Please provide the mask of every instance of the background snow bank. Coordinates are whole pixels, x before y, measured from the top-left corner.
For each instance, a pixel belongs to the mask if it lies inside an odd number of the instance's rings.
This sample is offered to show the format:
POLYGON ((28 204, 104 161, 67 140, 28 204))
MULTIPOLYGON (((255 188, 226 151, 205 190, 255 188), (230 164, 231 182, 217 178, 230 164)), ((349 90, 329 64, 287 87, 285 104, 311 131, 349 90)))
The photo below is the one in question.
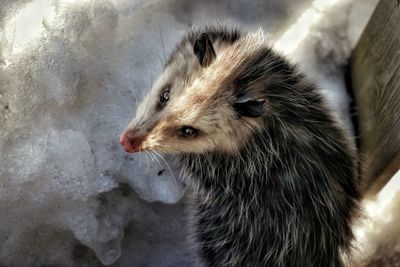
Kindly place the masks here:
POLYGON ((118 137, 133 115, 135 107, 160 71, 165 60, 163 46, 167 55, 189 26, 214 21, 222 21, 241 26, 245 30, 257 30, 260 26, 271 35, 272 41, 280 40, 276 46, 302 66, 324 89, 331 103, 349 129, 348 99, 344 84, 343 69, 350 52, 375 5, 376 0, 294 1, 210 1, 158 0, 148 1, 108 0, 95 1, 53 0, 2 0, 0 8, 0 193, 0 264, 16 266, 52 265, 63 266, 98 266, 99 262, 119 266, 186 266, 193 255, 185 242, 185 223, 181 200, 185 190, 177 174, 171 172, 165 161, 158 156, 128 155, 119 148, 118 137))

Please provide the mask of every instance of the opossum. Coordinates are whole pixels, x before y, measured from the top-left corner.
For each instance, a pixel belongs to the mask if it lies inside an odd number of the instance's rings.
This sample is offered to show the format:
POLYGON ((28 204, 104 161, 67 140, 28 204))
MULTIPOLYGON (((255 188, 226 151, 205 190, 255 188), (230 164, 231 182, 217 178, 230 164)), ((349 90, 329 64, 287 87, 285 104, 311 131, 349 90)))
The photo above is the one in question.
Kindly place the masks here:
POLYGON ((198 251, 206 266, 226 266, 321 267, 344 266, 345 258, 349 253, 353 236, 351 224, 358 211, 359 191, 356 152, 349 135, 340 125, 325 103, 317 87, 287 59, 275 52, 263 32, 246 33, 236 29, 209 26, 190 30, 173 51, 162 73, 147 96, 139 106, 135 117, 120 137, 120 142, 127 152, 154 151, 177 155, 184 174, 191 182, 196 203, 194 226, 198 251))

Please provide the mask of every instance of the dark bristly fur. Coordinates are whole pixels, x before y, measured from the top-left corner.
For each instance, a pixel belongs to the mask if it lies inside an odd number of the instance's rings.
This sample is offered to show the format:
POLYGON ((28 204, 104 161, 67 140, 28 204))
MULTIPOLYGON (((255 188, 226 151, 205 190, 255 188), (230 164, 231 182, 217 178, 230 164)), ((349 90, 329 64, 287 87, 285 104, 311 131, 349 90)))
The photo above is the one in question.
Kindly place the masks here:
POLYGON ((213 267, 231 266, 236 267, 343 267, 353 236, 350 224, 357 213, 359 194, 357 178, 355 150, 349 138, 326 107, 317 88, 287 60, 273 51, 266 43, 262 34, 248 34, 219 27, 208 27, 190 31, 177 47, 166 64, 165 75, 153 89, 152 100, 143 105, 144 111, 133 120, 121 138, 121 143, 129 153, 143 150, 179 153, 183 170, 193 183, 196 206, 194 225, 199 252, 206 266, 213 267))
POLYGON ((341 133, 329 124, 329 118, 319 126, 300 126, 314 138, 309 145, 303 143, 297 134, 285 128, 282 121, 272 119, 265 122, 271 124, 251 139, 239 157, 234 157, 216 153, 204 155, 183 155, 184 166, 192 175, 199 187, 197 199, 199 203, 196 225, 201 254, 209 266, 280 266, 284 267, 295 266, 301 267, 314 266, 342 266, 340 253, 348 250, 352 237, 350 222, 358 196, 356 185, 352 154, 342 148, 347 146, 341 140, 341 133))
MULTIPOLYGON (((196 226, 200 252, 207 266, 245 266, 304 267, 319 266, 324 267, 343 266, 342 256, 348 252, 353 237, 350 224, 356 210, 359 197, 356 168, 356 160, 346 135, 332 118, 326 109, 316 88, 305 80, 287 61, 269 49, 262 49, 258 56, 249 60, 249 66, 242 73, 238 73, 234 83, 242 89, 256 82, 263 94, 267 97, 270 111, 263 117, 264 128, 253 136, 241 150, 239 156, 231 156, 221 153, 215 153, 182 155, 183 167, 196 183, 198 205, 196 226)), ((228 31, 221 31, 223 39, 234 40, 239 34, 235 32, 233 37, 227 37, 228 31)), ((215 39, 216 30, 209 34, 215 39)))

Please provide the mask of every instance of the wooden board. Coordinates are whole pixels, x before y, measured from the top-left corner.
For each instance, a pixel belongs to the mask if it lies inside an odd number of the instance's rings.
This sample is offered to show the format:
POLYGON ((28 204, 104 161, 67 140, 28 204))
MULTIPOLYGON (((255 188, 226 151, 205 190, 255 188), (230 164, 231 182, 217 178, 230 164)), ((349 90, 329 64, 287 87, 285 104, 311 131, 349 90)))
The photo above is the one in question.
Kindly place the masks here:
POLYGON ((380 0, 351 58, 351 76, 355 99, 358 107, 361 157, 362 168, 361 173, 366 190, 373 194, 379 191, 386 182, 399 170, 400 162, 400 3, 396 0, 380 0))

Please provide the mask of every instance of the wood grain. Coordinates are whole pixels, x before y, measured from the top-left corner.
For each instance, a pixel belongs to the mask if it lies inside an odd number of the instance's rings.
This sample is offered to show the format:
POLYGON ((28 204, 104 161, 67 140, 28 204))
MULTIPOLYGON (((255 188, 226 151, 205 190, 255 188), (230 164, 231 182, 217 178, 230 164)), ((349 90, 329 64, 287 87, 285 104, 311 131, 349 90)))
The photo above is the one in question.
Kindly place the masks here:
POLYGON ((378 192, 387 181, 399 170, 400 134, 400 7, 397 0, 381 0, 373 14, 351 58, 351 69, 352 83, 358 109, 359 118, 360 146, 362 166, 361 175, 366 188, 372 194, 378 192))

